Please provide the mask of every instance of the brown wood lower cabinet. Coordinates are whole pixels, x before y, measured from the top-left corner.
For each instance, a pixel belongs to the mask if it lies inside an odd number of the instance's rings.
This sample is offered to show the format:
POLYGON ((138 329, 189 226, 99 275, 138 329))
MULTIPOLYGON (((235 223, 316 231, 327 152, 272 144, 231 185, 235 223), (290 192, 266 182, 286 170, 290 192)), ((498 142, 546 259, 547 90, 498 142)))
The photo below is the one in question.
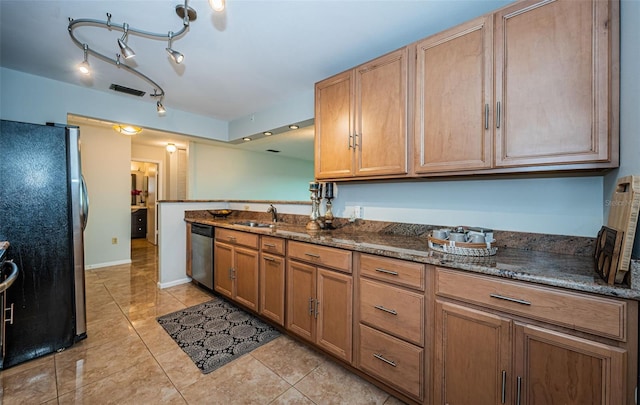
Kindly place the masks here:
POLYGON ((259 255, 257 250, 258 244, 258 236, 243 232, 231 231, 217 228, 216 233, 216 240, 214 246, 214 290, 254 311, 258 312, 259 272, 259 255), (249 248, 244 246, 255 246, 255 248, 249 248))
POLYGON ((472 404, 494 404, 511 403, 511 390, 506 390, 507 378, 512 376, 510 347, 511 339, 511 321, 504 317, 454 304, 438 301, 436 305, 435 329, 434 388, 434 403, 455 405, 472 404))
POLYGON ((421 348, 362 324, 359 324, 359 348, 360 369, 384 381, 388 382, 413 397, 422 398, 424 385, 424 350, 421 348))
POLYGON ((280 325, 284 327, 285 313, 285 261, 284 257, 262 252, 260 258, 260 300, 259 313, 280 325))
POLYGON ((331 270, 294 260, 287 260, 287 304, 286 327, 289 331, 315 344, 333 355, 350 363, 352 359, 352 310, 353 284, 351 275, 331 270))
MULTIPOLYGON (((517 283, 437 268, 436 281, 435 331, 434 342, 434 404, 507 404, 530 405, 561 404, 577 405, 588 404, 618 404, 633 403, 637 372, 637 331, 626 323, 633 317, 637 319, 637 303, 596 297, 611 304, 625 304, 618 320, 622 325, 611 332, 619 338, 612 339, 603 331, 597 336, 564 327, 565 321, 561 324, 536 322, 517 315, 519 306, 531 307, 535 316, 536 308, 550 308, 555 306, 558 313, 571 311, 571 304, 580 309, 579 294, 570 293, 571 300, 558 300, 551 289, 541 287, 539 292, 532 291, 537 287, 530 284, 517 283), (485 308, 447 300, 477 302, 478 286, 483 284, 488 288, 488 294, 507 298, 499 311, 489 307, 485 308), (522 284, 524 298, 515 294, 506 297, 501 291, 515 286, 522 284), (450 288, 454 279, 458 285, 456 291, 450 288), (508 303, 514 306, 513 314, 508 312, 508 303), (493 289, 487 285, 494 282, 493 289)), ((575 310, 574 317, 581 318, 588 315, 575 310)), ((550 319, 557 318, 542 311, 538 312, 550 319)), ((612 321, 603 316, 600 323, 608 323, 612 321)), ((589 294, 583 294, 585 300, 594 299, 589 294)))

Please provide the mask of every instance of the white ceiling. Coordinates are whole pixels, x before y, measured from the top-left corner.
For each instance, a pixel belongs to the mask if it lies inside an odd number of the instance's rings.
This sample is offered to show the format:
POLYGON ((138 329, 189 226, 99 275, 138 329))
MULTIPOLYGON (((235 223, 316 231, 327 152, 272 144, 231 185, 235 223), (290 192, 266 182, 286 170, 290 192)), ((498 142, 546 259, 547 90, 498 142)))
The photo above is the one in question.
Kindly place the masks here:
MULTIPOLYGON (((127 62, 160 84, 166 93, 163 103, 167 109, 177 109, 226 121, 232 121, 283 103, 301 92, 311 90, 315 82, 439 31, 512 2, 505 0, 228 0, 224 13, 213 13, 206 0, 195 0, 188 3, 198 14, 186 34, 173 42, 173 48, 183 53, 186 58, 181 65, 173 64, 164 49, 168 43, 131 34, 127 44, 136 51, 135 61, 127 62)), ((0 0, 0 65, 6 68, 108 92, 111 82, 147 92, 143 99, 152 109, 156 100, 148 96, 153 90, 148 83, 124 70, 90 56, 92 76, 88 79, 77 72, 76 65, 82 61, 83 51, 72 42, 67 29, 69 17, 105 20, 108 11, 114 24, 127 23, 134 28, 160 33, 180 30, 182 22, 175 12, 175 5, 185 3, 179 0, 41 0, 0 0)), ((115 41, 123 33, 96 27, 78 27, 75 32, 80 40, 97 51, 112 57, 119 51, 115 41)))

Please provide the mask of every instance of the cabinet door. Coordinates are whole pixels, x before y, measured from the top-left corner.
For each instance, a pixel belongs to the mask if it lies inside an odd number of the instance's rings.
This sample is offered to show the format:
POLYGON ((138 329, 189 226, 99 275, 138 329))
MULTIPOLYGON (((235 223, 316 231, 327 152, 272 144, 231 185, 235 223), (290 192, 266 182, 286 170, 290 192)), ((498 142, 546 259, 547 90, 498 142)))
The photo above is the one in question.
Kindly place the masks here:
POLYGON ((355 95, 356 117, 354 145, 356 153, 356 165, 355 176, 407 174, 407 105, 408 75, 407 70, 408 48, 403 48, 358 67, 355 71, 355 95))
POLYGON ((349 275, 320 268, 317 270, 318 276, 316 309, 317 325, 317 336, 316 341, 318 345, 336 356, 351 363, 352 357, 352 328, 353 277, 349 275))
POLYGON ((258 310, 258 295, 259 287, 258 283, 259 265, 258 252, 254 250, 235 247, 233 280, 235 285, 234 299, 249 308, 257 312, 258 310))
POLYGON ((259 313, 280 325, 284 326, 285 312, 285 263, 283 257, 262 253, 260 267, 260 308, 259 313))
POLYGON ((516 324, 515 330, 516 370, 517 377, 513 384, 516 395, 520 394, 519 405, 565 404, 569 405, 600 404, 620 404, 625 403, 626 382, 625 371, 627 352, 623 349, 533 326, 516 324))
POLYGON ((350 71, 337 75, 316 84, 315 91, 315 177, 318 179, 348 177, 352 176, 354 155, 353 150, 353 71, 350 71))
POLYGON ((435 351, 434 366, 434 403, 454 405, 479 404, 495 404, 510 403, 511 399, 510 390, 507 389, 511 375, 511 321, 500 316, 449 303, 436 301, 435 351))
POLYGON ((290 331, 312 342, 315 342, 316 324, 314 316, 315 312, 316 272, 316 267, 294 261, 288 259, 287 264, 287 301, 286 328, 290 331))
POLYGON ((608 12, 615 2, 562 0, 550 1, 530 1, 518 3, 497 13, 495 18, 496 142, 496 166, 517 166, 609 161, 612 150, 609 141, 609 134, 618 132, 609 109, 609 100, 617 104, 617 91, 611 86, 610 77, 618 74, 612 70, 618 66, 610 63, 610 42, 619 17, 608 12))
POLYGON ((215 291, 229 298, 233 298, 233 282, 232 278, 233 268, 233 246, 222 243, 216 241, 214 247, 214 287, 215 291))
POLYGON ((492 16, 476 19, 455 28, 436 35, 417 43, 417 62, 414 167, 416 173, 440 172, 487 168, 492 165, 492 126, 489 111, 492 107, 492 16))

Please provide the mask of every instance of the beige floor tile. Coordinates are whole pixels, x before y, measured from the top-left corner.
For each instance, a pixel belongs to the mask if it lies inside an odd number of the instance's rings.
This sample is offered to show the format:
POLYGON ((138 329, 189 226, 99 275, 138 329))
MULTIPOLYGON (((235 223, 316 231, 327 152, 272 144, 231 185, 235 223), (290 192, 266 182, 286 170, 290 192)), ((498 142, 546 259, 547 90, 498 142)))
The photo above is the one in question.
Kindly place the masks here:
POLYGON ((314 403, 293 387, 274 400, 270 405, 314 405, 314 403))
POLYGON ((150 357, 144 361, 110 376, 83 386, 76 390, 60 396, 59 405, 69 404, 185 404, 185 401, 166 376, 160 366, 150 357))
POLYGON ((155 319, 145 321, 144 324, 137 326, 136 330, 151 353, 156 356, 180 347, 178 345, 164 329, 155 319))
POLYGON ((87 324, 87 338, 82 341, 85 349, 111 343, 115 341, 122 340, 131 337, 135 337, 137 334, 135 330, 124 315, 121 312, 119 317, 114 319, 108 319, 100 321, 91 322, 87 324))
POLYGON ((165 371, 172 383, 181 391, 190 385, 195 383, 207 377, 207 375, 202 373, 202 372, 182 349, 175 344, 173 349, 159 355, 155 356, 157 360, 165 371))
POLYGON ((58 392, 61 394, 73 391, 88 384, 96 382, 152 357, 150 353, 140 338, 136 336, 118 340, 100 346, 66 351, 55 355, 58 392))
POLYGON ((294 386, 298 390, 317 404, 321 405, 328 404, 383 404, 389 396, 388 394, 357 376, 330 360, 323 363, 294 386))
POLYGON ((121 319, 126 319, 123 312, 117 304, 113 300, 109 301, 109 302, 97 305, 88 303, 87 306, 86 317, 87 315, 87 324, 89 325, 94 322, 101 321, 121 319))
POLYGON ((267 404, 289 389, 290 385, 250 355, 246 355, 211 373, 204 378, 182 390, 182 394, 189 404, 200 404, 211 403, 212 397, 220 404, 267 404))
POLYGON ((44 358, 32 361, 0 372, 0 377, 2 390, 0 394, 0 404, 6 405, 19 404, 38 404, 52 400, 57 397, 56 382, 56 373, 53 355, 44 358))
POLYGON ((260 361, 290 384, 294 385, 317 367, 324 361, 324 357, 316 352, 308 348, 302 344, 287 336, 281 336, 251 352, 251 355, 260 361))
POLYGON ((155 319, 160 316, 181 310, 187 307, 185 305, 176 300, 176 301, 168 304, 164 304, 156 306, 133 311, 129 311, 125 312, 125 314, 131 323, 134 324, 141 321, 146 321, 155 319))

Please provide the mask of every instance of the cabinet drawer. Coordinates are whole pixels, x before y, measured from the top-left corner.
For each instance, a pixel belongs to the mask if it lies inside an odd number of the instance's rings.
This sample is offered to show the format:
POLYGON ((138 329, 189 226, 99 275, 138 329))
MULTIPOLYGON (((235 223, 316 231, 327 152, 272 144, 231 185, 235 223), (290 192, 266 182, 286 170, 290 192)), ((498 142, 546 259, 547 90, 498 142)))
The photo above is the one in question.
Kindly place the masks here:
POLYGON ((360 254, 360 274, 373 278, 404 286, 410 287, 424 291, 425 287, 425 266, 422 264, 395 259, 365 254, 360 254))
POLYGON ((299 242, 288 241, 288 257, 294 259, 312 263, 318 265, 326 266, 349 273, 351 273, 352 252, 345 250, 299 242))
POLYGON ((258 243, 259 235, 243 232, 225 229, 223 228, 216 228, 215 233, 215 239, 219 241, 249 247, 254 249, 258 249, 259 245, 258 243))
POLYGON ((622 301, 522 283, 497 279, 438 268, 436 275, 436 291, 437 295, 456 299, 551 323, 617 340, 626 341, 626 328, 627 304, 622 301))
POLYGON ((411 396, 421 400, 423 396, 424 364, 424 351, 420 348, 364 325, 360 324, 359 355, 360 362, 359 366, 364 371, 384 381, 411 396))
POLYGON ((424 314, 425 308, 424 295, 419 294, 378 282, 360 278, 360 318, 362 322, 396 336, 407 340, 420 346, 424 346, 424 314))
POLYGON ((285 240, 281 238, 278 238, 266 236, 261 236, 261 244, 260 244, 262 252, 266 252, 275 254, 280 255, 285 255, 285 240))

